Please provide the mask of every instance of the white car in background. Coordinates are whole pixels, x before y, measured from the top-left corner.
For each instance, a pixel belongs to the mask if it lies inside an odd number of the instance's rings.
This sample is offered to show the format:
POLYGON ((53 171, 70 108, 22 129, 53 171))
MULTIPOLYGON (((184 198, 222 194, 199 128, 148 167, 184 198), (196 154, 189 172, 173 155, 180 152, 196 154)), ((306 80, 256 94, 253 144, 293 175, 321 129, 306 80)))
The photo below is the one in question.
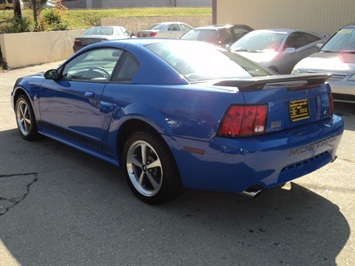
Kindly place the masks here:
POLYGON ((158 23, 154 25, 149 29, 145 30, 141 30, 136 33, 137 37, 147 37, 168 38, 179 38, 184 34, 193 28, 193 27, 185 23, 179 22, 161 22, 163 23, 158 23))
POLYGON ((335 33, 321 48, 318 52, 313 54, 302 60, 293 68, 293 73, 330 73, 332 76, 328 81, 331 87, 334 101, 349 102, 355 103, 355 22, 342 28, 335 33))

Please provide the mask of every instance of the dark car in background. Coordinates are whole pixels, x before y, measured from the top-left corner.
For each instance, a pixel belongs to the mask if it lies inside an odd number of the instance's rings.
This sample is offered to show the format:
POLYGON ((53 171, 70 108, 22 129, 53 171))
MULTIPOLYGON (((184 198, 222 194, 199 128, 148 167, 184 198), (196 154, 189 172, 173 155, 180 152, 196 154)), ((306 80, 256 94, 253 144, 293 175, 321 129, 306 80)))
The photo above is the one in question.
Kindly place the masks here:
POLYGON ((321 48, 319 51, 303 59, 293 68, 293 73, 330 73, 331 77, 328 81, 331 85, 333 96, 335 101, 348 102, 355 103, 355 23, 343 27, 336 32, 321 48))
POLYGON ((232 44, 243 36, 249 32, 253 31, 253 28, 246 25, 232 25, 226 24, 228 25, 214 25, 199 27, 192 29, 181 37, 180 39, 189 40, 194 40, 207 42, 216 44, 222 46, 227 46, 232 44))
POLYGON ((125 28, 121 26, 94 26, 87 30, 80 36, 75 38, 74 43, 73 49, 75 53, 76 52, 82 48, 90 44, 103 41, 130 38, 134 37, 134 34, 130 32, 125 28))
POLYGON ((284 29, 269 29, 255 30, 247 34, 234 43, 230 48, 230 50, 250 59, 274 70, 275 72, 283 74, 289 74, 297 62, 315 52, 320 48, 317 45, 325 42, 329 37, 326 33, 318 33, 297 29, 284 29))

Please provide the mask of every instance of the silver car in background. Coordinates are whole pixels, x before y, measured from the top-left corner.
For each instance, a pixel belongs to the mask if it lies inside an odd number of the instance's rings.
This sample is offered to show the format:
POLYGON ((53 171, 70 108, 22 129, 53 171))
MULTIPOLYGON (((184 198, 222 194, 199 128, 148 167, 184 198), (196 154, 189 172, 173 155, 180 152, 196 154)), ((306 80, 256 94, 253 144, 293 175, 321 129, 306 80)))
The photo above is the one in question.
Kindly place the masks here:
POLYGON ((130 32, 125 28, 122 26, 94 26, 89 29, 85 31, 82 35, 75 38, 73 48, 74 52, 76 52, 87 45, 95 43, 104 41, 121 39, 130 38, 135 38, 134 34, 130 32))
POLYGON ((230 50, 258 63, 270 68, 276 72, 282 74, 290 74, 296 63, 297 63, 302 59, 319 50, 318 44, 323 43, 329 38, 329 35, 322 33, 318 33, 297 29, 264 29, 262 30, 255 30, 245 35, 234 43, 230 48, 230 50))
POLYGON ((144 30, 141 30, 137 32, 137 37, 148 37, 167 38, 179 38, 184 34, 193 28, 189 25, 185 23, 179 22, 162 22, 154 25, 148 29, 144 30))
POLYGON ((328 81, 331 86, 334 101, 349 102, 355 103, 355 24, 353 23, 342 28, 335 33, 321 48, 318 52, 313 54, 302 60, 293 68, 293 73, 330 73, 332 76, 328 81))

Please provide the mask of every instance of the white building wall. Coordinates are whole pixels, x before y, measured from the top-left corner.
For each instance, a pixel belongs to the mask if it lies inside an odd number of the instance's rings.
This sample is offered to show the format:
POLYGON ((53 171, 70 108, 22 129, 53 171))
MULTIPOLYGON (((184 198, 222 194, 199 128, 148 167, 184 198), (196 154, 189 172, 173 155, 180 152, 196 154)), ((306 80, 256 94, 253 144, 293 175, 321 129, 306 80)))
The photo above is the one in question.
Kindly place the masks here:
POLYGON ((355 22, 355 0, 262 0, 213 0, 215 9, 214 12, 215 17, 214 21, 219 24, 229 23, 242 24, 246 24, 256 29, 285 27, 286 28, 300 28, 315 31, 325 32, 331 34, 341 27, 348 24, 355 22))

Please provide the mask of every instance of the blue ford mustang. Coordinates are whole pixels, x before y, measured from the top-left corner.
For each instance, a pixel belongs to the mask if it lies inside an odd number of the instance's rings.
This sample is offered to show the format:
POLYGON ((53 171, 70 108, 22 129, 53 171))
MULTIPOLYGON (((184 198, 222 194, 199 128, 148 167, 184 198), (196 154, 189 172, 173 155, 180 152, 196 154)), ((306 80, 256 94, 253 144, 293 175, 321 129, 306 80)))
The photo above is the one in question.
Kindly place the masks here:
POLYGON ((160 203, 171 199, 179 194, 183 187, 248 193, 254 195, 261 190, 276 186, 309 173, 333 161, 344 129, 343 119, 333 114, 333 102, 330 88, 326 81, 329 76, 320 74, 288 75, 276 75, 267 69, 240 56, 209 44, 191 41, 148 39, 130 39, 93 44, 80 50, 59 67, 40 74, 20 78, 16 81, 12 94, 12 101, 20 134, 26 140, 34 140, 41 134, 74 147, 118 166, 124 167, 129 185, 136 196, 147 203, 160 203))

